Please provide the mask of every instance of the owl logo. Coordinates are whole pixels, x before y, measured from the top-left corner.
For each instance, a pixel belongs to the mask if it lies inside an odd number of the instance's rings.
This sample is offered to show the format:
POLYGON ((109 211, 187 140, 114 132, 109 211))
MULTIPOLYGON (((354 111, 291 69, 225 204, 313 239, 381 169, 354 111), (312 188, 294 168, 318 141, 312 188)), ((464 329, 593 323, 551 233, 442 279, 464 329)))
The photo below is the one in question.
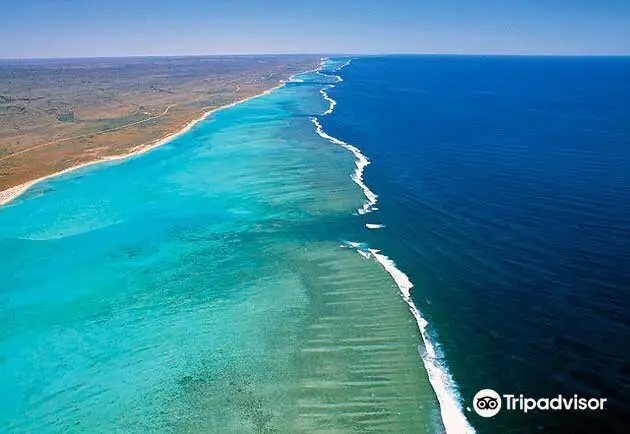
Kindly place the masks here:
POLYGON ((500 411, 502 402, 499 394, 493 390, 489 389, 485 389, 478 392, 475 396, 473 400, 473 407, 476 413, 483 417, 493 417, 500 411))

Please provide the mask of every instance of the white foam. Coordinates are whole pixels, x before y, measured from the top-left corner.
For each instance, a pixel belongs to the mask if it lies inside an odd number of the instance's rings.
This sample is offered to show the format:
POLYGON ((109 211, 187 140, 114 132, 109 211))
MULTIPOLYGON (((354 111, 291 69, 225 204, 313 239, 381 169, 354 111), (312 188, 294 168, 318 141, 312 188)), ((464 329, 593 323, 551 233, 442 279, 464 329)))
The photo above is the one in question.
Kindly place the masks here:
MULTIPOLYGON (((353 153, 355 157, 355 162, 356 168, 351 177, 354 182, 361 188, 367 200, 360 209, 356 210, 358 214, 365 214, 375 210, 374 206, 377 202, 377 195, 369 189, 363 180, 363 174, 366 166, 370 164, 369 160, 358 148, 343 141, 327 134, 323 129, 322 125, 316 117, 310 118, 316 127, 316 131, 318 135, 334 144, 341 146, 353 153)), ((335 109, 336 101, 329 97, 324 88, 319 91, 330 104, 329 109, 323 114, 328 115, 335 109)), ((337 71, 350 64, 349 60, 334 70, 337 71)), ((320 65, 320 69, 325 67, 326 61, 323 59, 320 65)), ((331 88, 335 85, 330 85, 326 88, 331 88)), ((338 77, 341 82, 341 77, 338 77)), ((316 72, 321 73, 321 71, 316 72)))
POLYGON ((332 84, 337 84, 343 81, 343 79, 341 76, 337 75, 333 75, 325 73, 323 73, 320 71, 316 71, 315 73, 327 79, 333 79, 337 80, 332 84))
POLYGON ((353 248, 358 249, 364 247, 364 245, 363 243, 347 241, 344 241, 344 244, 341 245, 342 248, 353 248))
MULTIPOLYGON (((459 391, 439 354, 439 350, 431 340, 427 330, 428 322, 422 316, 411 298, 411 290, 413 285, 407 275, 396 267, 395 263, 389 258, 376 249, 368 248, 366 244, 355 242, 344 242, 342 247, 354 249, 365 258, 374 257, 391 276, 401 292, 402 296, 416 320, 425 349, 421 356, 431 384, 439 401, 442 420, 447 434, 472 434, 476 432, 467 420, 463 412, 459 391)), ((358 210, 358 214, 365 214, 378 209, 375 205, 377 201, 377 195, 371 191, 363 181, 363 174, 366 166, 370 164, 369 160, 358 148, 328 134, 323 129, 322 125, 316 117, 311 117, 318 135, 334 144, 341 146, 352 152, 355 157, 356 169, 352 176, 353 181, 361 187, 367 199, 362 208, 358 210)), ((337 102, 329 98, 324 88, 319 92, 331 105, 324 115, 331 114, 337 102)), ((384 225, 367 223, 366 228, 373 229, 384 227, 384 225)), ((349 61, 334 70, 337 71, 348 65, 349 61)), ((321 69, 325 66, 326 61, 322 60, 321 69)), ((343 81, 338 75, 338 82, 343 81)))
POLYGON ((351 64, 352 59, 350 57, 346 62, 338 67, 334 70, 335 72, 340 70, 351 64))
POLYGON ((310 118, 316 127, 316 131, 319 136, 352 152, 355 157, 355 170, 351 177, 351 178, 362 190, 366 198, 366 200, 361 208, 356 211, 360 214, 365 214, 374 210, 374 206, 377 202, 377 195, 369 189, 363 180, 363 174, 366 166, 370 164, 369 158, 362 154, 360 150, 354 146, 327 134, 323 129, 322 125, 316 117, 310 118))
POLYGON ((358 249, 357 252, 358 253, 364 257, 368 259, 372 257, 371 256, 369 252, 366 252, 362 250, 358 249))
MULTIPOLYGON (((345 63, 339 66, 332 71, 335 72, 339 71, 347 66, 351 63, 351 59, 348 59, 345 63)), ((320 74, 323 75, 336 78, 337 82, 335 83, 338 83, 343 82, 343 78, 339 75, 334 74, 336 75, 322 74, 324 73, 320 74)))
POLYGON ((394 279, 417 322, 426 351, 421 355, 431 383, 439 401, 443 423, 448 434, 464 434, 475 433, 474 429, 469 423, 464 415, 459 398, 459 391, 450 374, 442 361, 442 357, 438 353, 436 347, 431 340, 427 330, 428 322, 422 316, 411 298, 411 289, 413 285, 406 274, 397 268, 393 261, 376 249, 367 249, 370 253, 394 279))
POLYGON ((329 104, 329 108, 324 112, 323 111, 322 115, 328 115, 332 113, 336 105, 336 101, 328 95, 328 94, 325 89, 320 89, 320 93, 329 104))
POLYGON ((369 229, 376 229, 383 228, 386 226, 382 224, 374 224, 368 223, 364 225, 369 229))
POLYGON ((372 254, 371 254, 367 245, 368 244, 348 241, 344 241, 340 246, 342 248, 349 248, 354 250, 358 253, 365 258, 369 259, 372 258, 372 254))

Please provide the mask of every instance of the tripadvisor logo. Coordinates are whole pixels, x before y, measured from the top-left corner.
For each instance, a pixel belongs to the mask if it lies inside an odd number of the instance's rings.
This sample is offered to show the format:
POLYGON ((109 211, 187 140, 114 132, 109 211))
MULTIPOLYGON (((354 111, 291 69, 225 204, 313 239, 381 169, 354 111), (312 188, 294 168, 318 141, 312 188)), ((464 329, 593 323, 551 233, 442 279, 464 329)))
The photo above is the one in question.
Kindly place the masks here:
POLYGON ((485 389, 478 392, 475 396, 473 400, 473 406, 475 410, 480 416, 485 417, 492 417, 496 415, 501 409, 502 404, 500 395, 493 390, 489 389, 485 389))
POLYGON ((579 397, 576 393, 571 397, 567 398, 562 395, 558 395, 552 398, 529 398, 522 395, 504 394, 502 396, 493 390, 489 389, 483 389, 477 393, 473 399, 473 407, 476 413, 483 417, 492 417, 499 413, 503 406, 508 410, 512 410, 521 411, 525 413, 534 410, 544 411, 575 410, 581 411, 586 410, 604 410, 607 398, 591 398, 579 397))

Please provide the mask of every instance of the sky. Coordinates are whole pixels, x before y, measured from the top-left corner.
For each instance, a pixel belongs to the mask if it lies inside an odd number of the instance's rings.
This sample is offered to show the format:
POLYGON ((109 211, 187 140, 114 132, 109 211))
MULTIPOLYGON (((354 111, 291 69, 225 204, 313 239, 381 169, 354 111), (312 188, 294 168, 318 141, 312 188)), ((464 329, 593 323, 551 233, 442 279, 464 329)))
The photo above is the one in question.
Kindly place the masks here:
POLYGON ((381 53, 600 54, 630 54, 630 0, 230 0, 0 0, 0 58, 85 57, 142 55, 182 55, 270 53, 376 54, 381 53))

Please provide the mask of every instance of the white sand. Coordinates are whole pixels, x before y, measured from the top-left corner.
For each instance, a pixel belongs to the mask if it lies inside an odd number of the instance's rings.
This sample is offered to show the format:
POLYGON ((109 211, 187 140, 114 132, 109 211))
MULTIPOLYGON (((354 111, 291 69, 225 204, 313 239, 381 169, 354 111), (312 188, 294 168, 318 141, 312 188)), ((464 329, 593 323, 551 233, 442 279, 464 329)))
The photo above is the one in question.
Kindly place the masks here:
POLYGON ((120 160, 141 154, 160 146, 189 131, 199 122, 213 113, 239 104, 249 100, 269 93, 285 85, 284 81, 276 86, 258 94, 234 102, 205 112, 202 116, 188 123, 184 128, 161 139, 151 144, 137 146, 130 151, 124 154, 100 158, 100 159, 80 164, 46 176, 11 187, 0 192, 0 206, 7 204, 25 192, 34 185, 44 180, 64 174, 81 168, 108 161, 120 160))

